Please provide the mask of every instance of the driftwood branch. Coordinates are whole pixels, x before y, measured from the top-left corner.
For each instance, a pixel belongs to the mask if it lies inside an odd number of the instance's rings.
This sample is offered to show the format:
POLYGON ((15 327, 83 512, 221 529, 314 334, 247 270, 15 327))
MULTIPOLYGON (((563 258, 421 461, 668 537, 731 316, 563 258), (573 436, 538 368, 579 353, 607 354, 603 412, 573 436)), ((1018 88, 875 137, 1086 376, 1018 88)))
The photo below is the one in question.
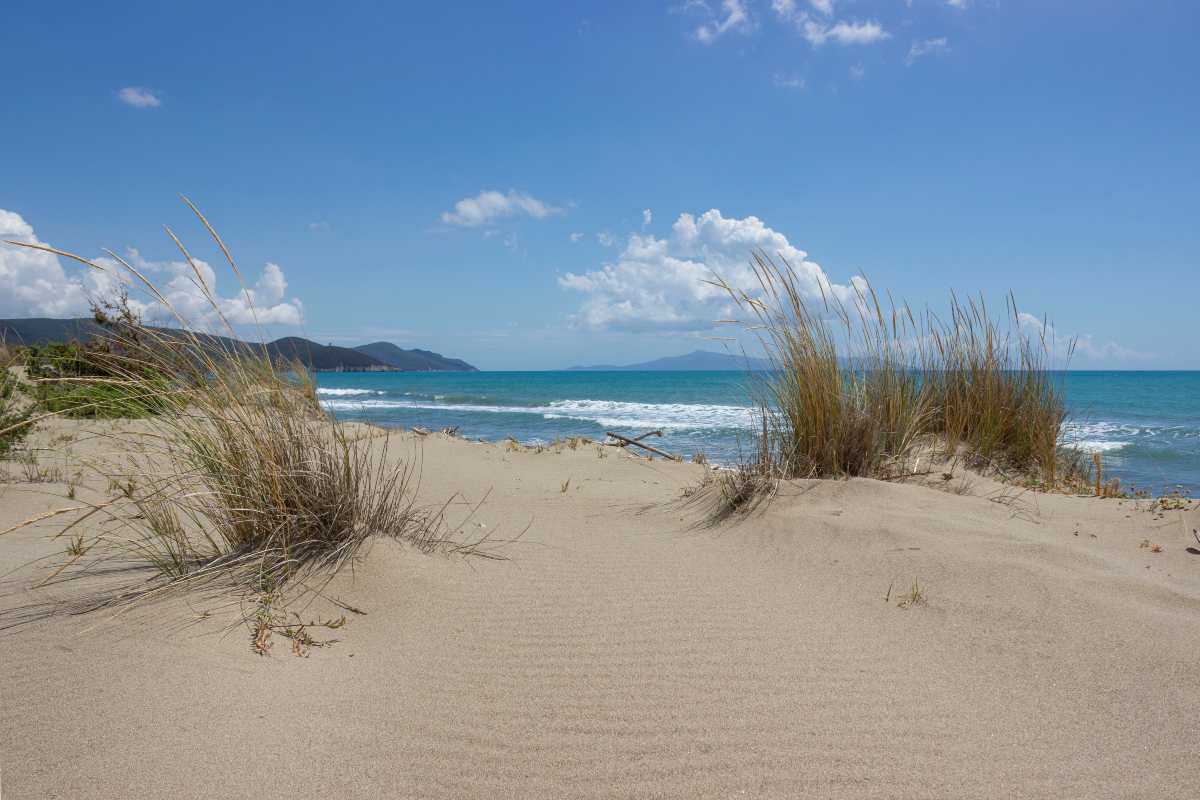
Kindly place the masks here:
POLYGON ((617 443, 610 443, 611 445, 623 448, 627 446, 631 443, 638 443, 650 436, 654 436, 663 437, 663 430, 655 430, 633 437, 625 437, 610 433, 606 434, 622 440, 617 443))
POLYGON ((617 445, 623 447, 630 445, 636 446, 674 461, 682 461, 681 457, 666 452, 646 444, 641 440, 651 435, 662 435, 662 431, 654 431, 635 438, 632 438, 611 432, 606 432, 606 436, 610 437, 617 440, 622 444, 617 445))

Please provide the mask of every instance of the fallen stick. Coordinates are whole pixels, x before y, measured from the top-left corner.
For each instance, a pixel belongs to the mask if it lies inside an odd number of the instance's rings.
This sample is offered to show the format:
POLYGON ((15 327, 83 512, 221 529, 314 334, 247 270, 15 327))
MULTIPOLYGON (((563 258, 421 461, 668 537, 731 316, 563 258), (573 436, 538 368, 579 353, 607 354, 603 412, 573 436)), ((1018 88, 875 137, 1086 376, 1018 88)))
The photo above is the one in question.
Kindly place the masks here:
MULTIPOLYGON (((652 434, 649 433, 637 438, 631 438, 618 434, 610 432, 606 432, 606 436, 616 439, 624 444, 619 446, 635 445, 636 446, 674 461, 682 461, 682 457, 673 455, 644 443, 639 440, 652 434)), ((662 436, 661 431, 652 432, 662 436)))
POLYGON ((638 443, 650 436, 663 436, 662 430, 655 430, 631 438, 623 437, 609 433, 607 435, 622 439, 622 442, 612 443, 607 443, 611 446, 614 446, 622 448, 627 447, 629 443, 638 443))

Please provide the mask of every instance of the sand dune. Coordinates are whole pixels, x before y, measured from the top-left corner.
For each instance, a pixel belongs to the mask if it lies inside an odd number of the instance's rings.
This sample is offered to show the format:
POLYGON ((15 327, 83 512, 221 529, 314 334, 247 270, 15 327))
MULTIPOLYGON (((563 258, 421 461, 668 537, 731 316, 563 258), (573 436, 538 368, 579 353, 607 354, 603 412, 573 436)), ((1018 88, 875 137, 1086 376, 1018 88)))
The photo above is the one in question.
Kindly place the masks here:
MULTIPOLYGON (((172 600, 119 618, 55 618, 3 634, 0 743, 4 797, 118 798, 187 797, 679 797, 1122 797, 1191 798, 1200 794, 1200 672, 1200 556, 1187 552, 1197 511, 1150 514, 1142 503, 1032 495, 976 478, 968 494, 867 480, 792 483, 761 513, 714 527, 701 526, 702 508, 682 498, 705 468, 633 459, 613 451, 517 452, 435 436, 423 438, 422 498, 432 503, 462 492, 452 515, 487 497, 468 526, 499 541, 524 532, 499 561, 423 555, 380 541, 328 593, 368 613, 351 619, 337 644, 301 660, 281 646, 268 658, 252 655, 245 630, 220 615, 188 628, 208 599, 172 600), (926 597, 924 605, 898 606, 915 579, 926 597)), ((7 483, 0 495, 0 530, 31 513, 61 506, 62 485, 7 483)), ((3 571, 62 548, 45 525, 0 537, 3 571)), ((97 438, 72 444, 78 458, 120 448, 119 439, 97 438)), ((58 430, 90 427, 58 421, 38 436, 44 446, 58 430)), ((9 575, 3 605, 25 602, 9 575)), ((408 438, 391 442, 399 455, 415 445, 408 438)))

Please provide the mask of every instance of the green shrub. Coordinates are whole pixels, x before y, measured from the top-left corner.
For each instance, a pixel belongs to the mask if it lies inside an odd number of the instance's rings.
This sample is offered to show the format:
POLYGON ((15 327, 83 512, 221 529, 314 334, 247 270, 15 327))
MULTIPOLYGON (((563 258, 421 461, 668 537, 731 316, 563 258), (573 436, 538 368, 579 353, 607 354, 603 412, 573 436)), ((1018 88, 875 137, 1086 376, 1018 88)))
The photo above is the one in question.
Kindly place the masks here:
POLYGON ((148 364, 131 354, 128 345, 114 339, 88 343, 57 343, 29 348, 27 358, 29 376, 33 383, 33 395, 40 409, 48 413, 73 417, 104 418, 138 418, 164 412, 165 408, 163 397, 170 383, 160 366, 148 364))

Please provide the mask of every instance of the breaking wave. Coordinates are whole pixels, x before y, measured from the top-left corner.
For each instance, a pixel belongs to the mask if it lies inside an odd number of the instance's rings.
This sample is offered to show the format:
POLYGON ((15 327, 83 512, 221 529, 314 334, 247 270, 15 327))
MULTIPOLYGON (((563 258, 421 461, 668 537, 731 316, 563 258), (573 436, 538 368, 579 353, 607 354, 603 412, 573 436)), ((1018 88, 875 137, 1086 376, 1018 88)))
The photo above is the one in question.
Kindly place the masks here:
MULTIPOLYGON (((515 414, 534 414, 546 419, 571 419, 591 422, 608 427, 671 429, 675 430, 746 429, 754 426, 754 409, 731 405, 674 403, 663 404, 584 399, 555 401, 540 406, 503 405, 456 402, 431 402, 418 400, 368 399, 323 400, 323 406, 332 411, 370 412, 403 409, 474 413, 515 414)), ((346 394, 348 390, 327 390, 346 394)), ((362 394, 364 390, 352 390, 356 394, 362 394)))
POLYGON ((316 391, 319 396, 334 396, 336 397, 345 396, 381 395, 386 393, 381 391, 365 389, 343 388, 333 388, 319 387, 316 391))

